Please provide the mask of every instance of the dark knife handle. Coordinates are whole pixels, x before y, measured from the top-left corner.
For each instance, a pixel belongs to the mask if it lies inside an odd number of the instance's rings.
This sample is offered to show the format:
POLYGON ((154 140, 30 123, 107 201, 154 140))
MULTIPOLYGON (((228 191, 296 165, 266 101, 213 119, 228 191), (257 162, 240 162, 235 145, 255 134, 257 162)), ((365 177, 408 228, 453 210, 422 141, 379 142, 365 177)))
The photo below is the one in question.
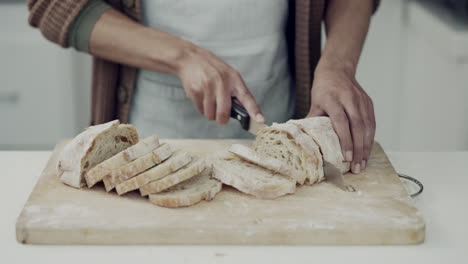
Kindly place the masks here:
POLYGON ((241 125, 244 130, 248 130, 249 128, 250 121, 250 117, 248 113, 245 109, 236 98, 233 97, 232 99, 231 118, 233 118, 239 121, 241 125))

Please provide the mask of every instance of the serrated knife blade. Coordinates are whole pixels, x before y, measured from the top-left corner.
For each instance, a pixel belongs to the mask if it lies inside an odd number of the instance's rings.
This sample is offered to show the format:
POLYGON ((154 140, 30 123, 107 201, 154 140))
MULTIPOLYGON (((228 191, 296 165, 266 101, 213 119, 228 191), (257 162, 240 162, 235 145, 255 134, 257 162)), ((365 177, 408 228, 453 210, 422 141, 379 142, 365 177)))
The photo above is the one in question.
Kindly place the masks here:
POLYGON ((326 180, 339 188, 344 191, 349 191, 346 185, 345 185, 343 176, 340 170, 335 166, 331 163, 325 160, 323 162, 324 177, 325 175, 326 180))

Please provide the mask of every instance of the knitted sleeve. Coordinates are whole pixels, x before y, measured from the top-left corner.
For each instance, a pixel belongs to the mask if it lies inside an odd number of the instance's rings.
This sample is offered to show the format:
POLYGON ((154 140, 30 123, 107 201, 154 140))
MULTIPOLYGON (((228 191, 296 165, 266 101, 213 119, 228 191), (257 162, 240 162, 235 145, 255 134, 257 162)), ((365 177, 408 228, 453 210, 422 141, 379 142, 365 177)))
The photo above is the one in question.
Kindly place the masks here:
POLYGON ((29 0, 27 1, 29 12, 29 22, 31 26, 39 28, 42 33, 47 39, 64 47, 70 46, 67 39, 70 26, 76 18, 82 9, 88 2, 88 0, 29 0))

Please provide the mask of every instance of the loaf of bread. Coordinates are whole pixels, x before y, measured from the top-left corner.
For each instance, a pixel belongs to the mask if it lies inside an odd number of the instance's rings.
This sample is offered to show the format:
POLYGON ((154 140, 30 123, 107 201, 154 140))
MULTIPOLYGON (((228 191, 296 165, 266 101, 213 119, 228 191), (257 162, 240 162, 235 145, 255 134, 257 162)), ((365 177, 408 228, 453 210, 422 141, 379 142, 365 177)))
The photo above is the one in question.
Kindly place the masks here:
POLYGON ((57 173, 61 181, 70 186, 77 188, 81 188, 85 184, 84 175, 90 170, 100 163, 127 148, 137 143, 139 139, 137 131, 133 126, 125 124, 120 124, 119 120, 115 120, 104 124, 93 126, 88 128, 68 143, 59 155, 57 166, 57 173))
POLYGON ((343 173, 349 171, 350 167, 350 163, 345 161, 342 152, 341 147, 338 136, 333 128, 331 121, 329 117, 313 117, 304 119, 296 120, 289 120, 288 123, 296 125, 299 127, 313 139, 319 147, 324 159, 336 166, 343 173))
POLYGON ((68 185, 79 188, 84 185, 84 179, 90 188, 102 179, 107 192, 115 188, 119 195, 138 189, 142 196, 148 196, 151 203, 161 206, 172 208, 189 206, 204 200, 212 200, 221 189, 223 183, 231 186, 244 193, 263 199, 273 199, 296 192, 296 184, 313 184, 324 180, 323 159, 331 162, 343 172, 349 171, 349 163, 344 161, 338 137, 334 130, 330 119, 326 117, 314 117, 305 119, 293 120, 281 124, 275 123, 271 126, 260 129, 251 148, 244 145, 234 144, 229 149, 211 156, 195 158, 189 153, 179 150, 173 153, 172 148, 167 144, 160 144, 158 137, 154 135, 138 142, 138 132, 130 125, 121 125, 118 120, 89 128, 72 140, 64 149, 59 158, 57 169, 60 179, 68 185))
POLYGON ((321 158, 320 153, 312 151, 315 143, 310 139, 307 139, 298 128, 293 125, 277 124, 275 126, 267 127, 260 129, 253 144, 253 149, 258 152, 267 155, 284 162, 292 169, 293 177, 297 183, 303 185, 306 181, 310 184, 314 183, 320 178, 320 174, 324 172, 319 165, 320 165, 321 158))

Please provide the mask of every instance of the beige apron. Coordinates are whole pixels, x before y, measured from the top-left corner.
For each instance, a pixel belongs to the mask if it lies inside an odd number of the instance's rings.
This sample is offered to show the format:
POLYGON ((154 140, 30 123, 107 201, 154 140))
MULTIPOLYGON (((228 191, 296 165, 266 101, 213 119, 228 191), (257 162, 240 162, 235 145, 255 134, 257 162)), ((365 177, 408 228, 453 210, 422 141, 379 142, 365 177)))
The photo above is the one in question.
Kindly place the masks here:
MULTIPOLYGON (((293 86, 289 71, 285 31, 288 10, 288 0, 197 0, 143 0, 143 23, 178 36, 212 52, 233 68, 240 72, 247 86, 260 106, 268 122, 284 122, 292 117, 294 107, 293 86)), ((130 118, 130 122, 138 128, 142 136, 157 134, 165 138, 242 138, 251 137, 248 133, 242 130, 237 120, 231 119, 227 125, 219 125, 213 121, 208 121, 197 109, 185 93, 180 80, 173 75, 140 70, 137 82, 130 118)))

